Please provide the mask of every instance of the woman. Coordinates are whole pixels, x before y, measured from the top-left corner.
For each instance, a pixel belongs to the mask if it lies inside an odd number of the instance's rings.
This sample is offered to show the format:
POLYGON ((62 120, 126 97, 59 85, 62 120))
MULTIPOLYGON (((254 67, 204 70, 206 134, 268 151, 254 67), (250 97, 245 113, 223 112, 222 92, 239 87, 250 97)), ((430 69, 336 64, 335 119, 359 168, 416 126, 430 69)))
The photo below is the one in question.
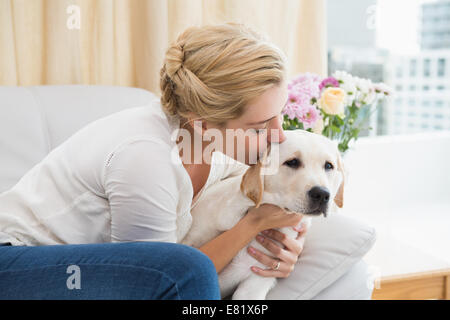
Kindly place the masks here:
MULTIPOLYGON (((268 204, 249 210, 247 215, 234 227, 197 249, 177 244, 188 231, 191 221, 190 210, 208 186, 242 168, 237 161, 243 154, 236 154, 241 137, 245 138, 244 162, 250 165, 253 154, 262 154, 270 143, 282 143, 284 139, 281 113, 287 98, 285 59, 282 52, 260 35, 240 24, 228 23, 222 25, 187 28, 167 50, 160 80, 162 98, 147 105, 128 109, 90 123, 53 150, 12 188, 0 195, 0 248, 0 298, 51 299, 220 299, 217 275, 243 247, 263 230, 299 225, 302 216, 268 204), (223 146, 233 145, 225 150, 211 150, 207 136, 211 129, 223 133, 223 146), (236 159, 227 163, 210 162, 213 151, 222 151, 223 159, 236 159), (242 128, 247 134, 227 136, 227 131, 240 132, 242 128), (201 158, 195 156, 199 147, 201 158), (268 129, 276 135, 266 135, 268 129)), ((249 253, 269 268, 265 269, 251 268, 261 276, 288 277, 302 250, 305 230, 300 230, 297 240, 285 239, 281 233, 273 230, 260 241, 276 258, 272 258, 259 251, 250 249, 249 253), (285 246, 281 251, 274 241, 279 242, 285 246)))

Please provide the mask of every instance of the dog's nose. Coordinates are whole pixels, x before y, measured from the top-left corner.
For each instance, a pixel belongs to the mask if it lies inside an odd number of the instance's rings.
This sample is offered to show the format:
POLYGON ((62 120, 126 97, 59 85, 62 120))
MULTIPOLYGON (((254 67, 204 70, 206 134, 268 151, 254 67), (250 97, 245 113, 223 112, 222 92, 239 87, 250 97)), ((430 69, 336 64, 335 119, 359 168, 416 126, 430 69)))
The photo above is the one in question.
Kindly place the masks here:
POLYGON ((329 201, 330 195, 329 191, 326 188, 317 186, 309 190, 308 193, 309 196, 312 200, 320 205, 325 204, 329 201))

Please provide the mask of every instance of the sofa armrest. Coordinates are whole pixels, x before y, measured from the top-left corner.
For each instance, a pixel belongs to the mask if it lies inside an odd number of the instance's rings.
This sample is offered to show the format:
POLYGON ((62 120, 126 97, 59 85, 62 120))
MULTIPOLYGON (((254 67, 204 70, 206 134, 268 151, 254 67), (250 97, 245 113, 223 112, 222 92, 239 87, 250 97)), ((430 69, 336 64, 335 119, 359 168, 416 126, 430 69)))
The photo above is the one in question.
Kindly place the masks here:
POLYGON ((368 264, 363 260, 359 260, 342 276, 329 286, 316 295, 312 300, 371 300, 374 288, 373 278, 368 264))

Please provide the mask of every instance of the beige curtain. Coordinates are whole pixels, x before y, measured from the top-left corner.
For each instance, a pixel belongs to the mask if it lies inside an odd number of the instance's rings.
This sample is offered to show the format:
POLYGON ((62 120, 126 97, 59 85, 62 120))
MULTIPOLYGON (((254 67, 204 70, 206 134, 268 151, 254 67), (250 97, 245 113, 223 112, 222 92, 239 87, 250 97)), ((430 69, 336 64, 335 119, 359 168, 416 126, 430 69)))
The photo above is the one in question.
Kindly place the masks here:
POLYGON ((245 23, 267 34, 286 54, 289 60, 289 76, 308 71, 325 75, 327 68, 326 41, 325 0, 0 0, 0 85, 79 84, 98 84, 128 86, 143 88, 159 94, 159 71, 162 65, 164 52, 171 41, 188 26, 232 21, 245 23), (80 22, 78 29, 76 21, 80 22))

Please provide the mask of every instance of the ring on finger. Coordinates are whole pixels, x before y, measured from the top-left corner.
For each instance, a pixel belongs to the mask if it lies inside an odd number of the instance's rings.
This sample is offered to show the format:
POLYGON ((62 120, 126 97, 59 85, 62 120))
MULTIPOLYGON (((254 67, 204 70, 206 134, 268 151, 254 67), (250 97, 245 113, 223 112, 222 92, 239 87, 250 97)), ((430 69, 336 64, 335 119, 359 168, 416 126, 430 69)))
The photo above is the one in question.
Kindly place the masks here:
POLYGON ((271 268, 274 270, 278 270, 280 266, 281 261, 279 259, 274 267, 271 268))

